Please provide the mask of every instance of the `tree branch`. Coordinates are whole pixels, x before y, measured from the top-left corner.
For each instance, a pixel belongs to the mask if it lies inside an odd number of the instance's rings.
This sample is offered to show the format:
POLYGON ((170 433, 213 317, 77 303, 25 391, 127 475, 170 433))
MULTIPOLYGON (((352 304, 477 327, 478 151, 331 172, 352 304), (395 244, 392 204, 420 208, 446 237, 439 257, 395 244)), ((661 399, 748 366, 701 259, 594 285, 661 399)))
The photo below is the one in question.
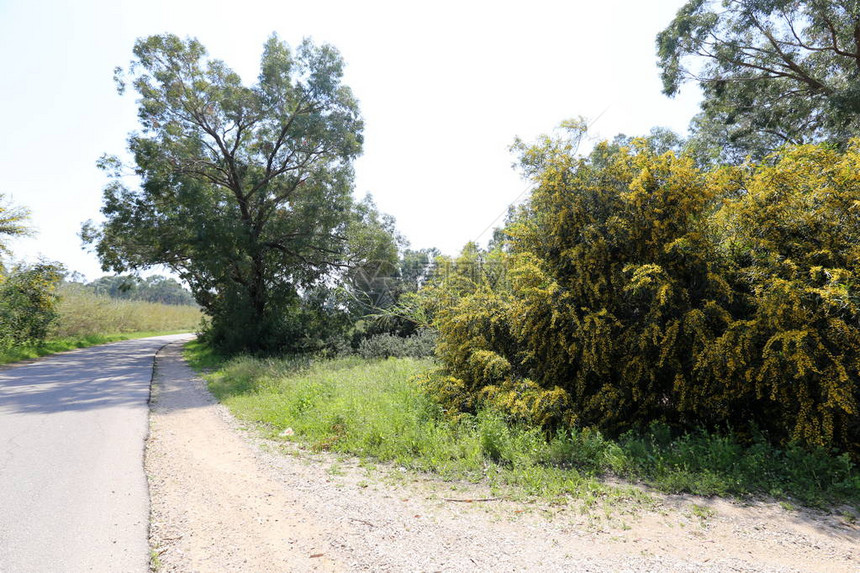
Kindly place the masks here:
POLYGON ((779 41, 773 36, 771 32, 756 19, 752 19, 753 24, 765 37, 774 49, 777 54, 785 63, 788 68, 797 74, 797 79, 805 83, 817 91, 820 91, 824 93, 831 94, 832 90, 821 82, 812 77, 798 64, 787 54, 783 51, 779 41))

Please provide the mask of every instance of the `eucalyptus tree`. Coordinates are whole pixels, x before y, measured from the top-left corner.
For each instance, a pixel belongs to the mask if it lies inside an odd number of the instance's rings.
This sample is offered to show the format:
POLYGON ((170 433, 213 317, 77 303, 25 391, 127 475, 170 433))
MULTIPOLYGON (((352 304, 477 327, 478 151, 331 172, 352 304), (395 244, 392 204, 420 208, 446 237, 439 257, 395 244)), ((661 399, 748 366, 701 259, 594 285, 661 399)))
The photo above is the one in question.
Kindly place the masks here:
POLYGON ((676 95, 684 82, 697 82, 703 91, 702 111, 693 121, 694 144, 710 149, 714 160, 739 161, 749 154, 757 159, 785 144, 832 142, 843 148, 848 140, 859 133, 860 125, 860 2, 856 0, 688 0, 665 30, 658 35, 657 44, 664 94, 676 95))
POLYGON ((317 46, 307 39, 293 51, 274 35, 265 43, 257 82, 249 87, 222 61, 209 58, 201 42, 165 34, 137 40, 129 69, 117 69, 116 80, 121 95, 128 84, 137 92, 140 129, 127 139, 139 185, 130 185, 120 159, 104 155, 99 164, 112 178, 104 191, 103 224, 86 223, 82 235, 86 243, 93 245, 106 271, 127 272, 157 265, 167 265, 189 285, 196 299, 210 316, 212 341, 226 350, 262 350, 296 346, 303 335, 301 296, 337 270, 355 264, 362 254, 349 247, 350 228, 358 223, 352 203, 352 161, 361 152, 363 124, 355 97, 343 81, 343 60, 331 45, 317 46))

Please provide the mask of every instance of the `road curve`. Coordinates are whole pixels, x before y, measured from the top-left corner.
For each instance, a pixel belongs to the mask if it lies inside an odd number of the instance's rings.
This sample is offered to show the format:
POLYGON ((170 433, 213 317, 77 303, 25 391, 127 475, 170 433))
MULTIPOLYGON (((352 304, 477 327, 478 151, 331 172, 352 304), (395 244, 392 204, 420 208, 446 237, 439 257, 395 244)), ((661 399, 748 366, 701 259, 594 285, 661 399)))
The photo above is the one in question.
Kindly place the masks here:
POLYGON ((83 572, 147 572, 149 554, 147 539, 149 500, 143 465, 144 442, 148 427, 148 401, 155 353, 167 343, 191 336, 173 335, 122 342, 70 352, 0 370, 0 573, 83 572))

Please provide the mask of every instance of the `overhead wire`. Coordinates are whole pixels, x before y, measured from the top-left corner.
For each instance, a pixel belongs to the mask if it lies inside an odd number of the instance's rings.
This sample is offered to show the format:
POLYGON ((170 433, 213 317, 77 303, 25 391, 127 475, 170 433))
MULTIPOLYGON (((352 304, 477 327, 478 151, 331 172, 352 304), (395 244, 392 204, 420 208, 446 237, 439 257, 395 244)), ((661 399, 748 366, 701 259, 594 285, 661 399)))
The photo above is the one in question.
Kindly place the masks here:
MULTIPOLYGON (((489 224, 482 232, 478 234, 474 241, 477 244, 488 231, 495 226, 499 219, 509 212, 510 209, 520 201, 525 194, 531 190, 531 184, 527 184, 523 191, 518 194, 516 198, 509 202, 506 206, 489 224)), ((595 125, 610 108, 612 104, 610 104, 593 120, 586 125, 586 133, 595 125)))

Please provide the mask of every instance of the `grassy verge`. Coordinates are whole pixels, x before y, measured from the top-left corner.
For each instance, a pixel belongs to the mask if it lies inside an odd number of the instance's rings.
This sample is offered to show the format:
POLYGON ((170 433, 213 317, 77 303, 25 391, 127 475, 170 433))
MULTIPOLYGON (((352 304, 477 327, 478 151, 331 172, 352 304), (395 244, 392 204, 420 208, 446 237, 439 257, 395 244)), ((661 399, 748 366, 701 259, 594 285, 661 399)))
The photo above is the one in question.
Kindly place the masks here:
POLYGON ((242 357, 223 362, 199 344, 191 344, 187 353, 193 365, 207 369, 210 390, 240 418, 258 423, 273 437, 301 442, 315 449, 342 452, 394 463, 408 469, 434 472, 447 479, 483 480, 510 495, 525 494, 559 501, 574 498, 589 504, 623 499, 646 499, 637 489, 606 485, 600 478, 611 475, 644 482, 666 492, 688 492, 705 495, 769 495, 788 504, 820 506, 843 503, 857 506, 860 501, 860 473, 846 456, 837 457, 825 452, 809 452, 799 448, 777 449, 760 440, 749 446, 741 446, 735 438, 699 433, 673 437, 665 427, 655 426, 643 435, 629 435, 610 441, 594 430, 571 430, 548 437, 537 429, 509 423, 492 410, 451 418, 409 379, 433 365, 430 361, 410 359, 369 360, 350 358, 316 362, 296 359, 258 359, 242 357))
POLYGON ((125 340, 188 332, 190 330, 177 330, 175 331, 145 331, 114 334, 94 334, 77 337, 71 337, 49 340, 40 345, 30 346, 23 346, 0 350, 0 364, 6 364, 24 360, 37 358, 70 350, 125 340))

